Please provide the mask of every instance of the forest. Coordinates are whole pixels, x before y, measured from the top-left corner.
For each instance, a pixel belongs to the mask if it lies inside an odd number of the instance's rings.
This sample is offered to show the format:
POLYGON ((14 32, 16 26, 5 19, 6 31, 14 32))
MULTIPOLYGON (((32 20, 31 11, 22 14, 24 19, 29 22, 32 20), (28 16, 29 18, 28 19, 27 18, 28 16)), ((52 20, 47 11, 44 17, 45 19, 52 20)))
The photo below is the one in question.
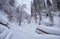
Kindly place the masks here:
POLYGON ((0 0, 0 39, 60 39, 60 0, 0 0))

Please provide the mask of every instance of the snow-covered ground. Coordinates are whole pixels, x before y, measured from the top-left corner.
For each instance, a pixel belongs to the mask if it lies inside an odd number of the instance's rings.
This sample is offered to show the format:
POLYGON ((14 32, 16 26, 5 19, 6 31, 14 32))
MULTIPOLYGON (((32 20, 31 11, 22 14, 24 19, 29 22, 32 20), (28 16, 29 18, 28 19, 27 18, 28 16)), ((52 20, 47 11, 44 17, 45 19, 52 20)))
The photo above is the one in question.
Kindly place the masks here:
MULTIPOLYGON (((60 39, 60 36, 58 35, 54 35, 50 34, 52 35, 48 34, 50 35, 46 34, 37 34, 35 30, 36 30, 36 28, 38 25, 34 23, 29 24, 25 24, 25 23, 21 26, 17 26, 17 24, 12 24, 15 25, 15 28, 13 29, 14 31, 12 35, 11 39, 60 39)), ((55 31, 50 31, 53 32, 55 31)), ((44 29, 43 27, 42 29, 44 29)), ((47 32, 47 29, 46 30, 47 32)))
POLYGON ((29 24, 25 22, 27 21, 23 22, 21 26, 17 25, 19 24, 15 22, 9 22, 7 17, 3 16, 5 15, 0 14, 0 20, 1 22, 7 24, 5 23, 9 23, 9 25, 7 25, 11 28, 9 29, 3 25, 0 24, 0 39, 60 39, 60 28, 59 30, 60 27, 55 26, 53 27, 49 27, 42 25, 38 25, 38 24, 34 22, 33 22, 29 24), (53 33, 51 34, 43 34, 43 32, 38 32, 40 33, 39 35, 36 31, 36 28, 38 28, 50 33, 53 33))
MULTIPOLYGON (((46 34, 37 34, 35 30, 36 30, 36 27, 39 26, 35 23, 28 24, 24 23, 24 24, 20 26, 16 24, 18 23, 14 23, 10 24, 11 26, 11 28, 13 31, 10 39, 41 39, 39 38, 44 39, 60 39, 60 36, 58 35, 53 35, 51 34, 52 35, 48 34, 50 35, 46 34)), ((53 30, 52 32, 54 32, 53 30)), ((43 29, 44 29, 44 28, 43 27, 43 29)))

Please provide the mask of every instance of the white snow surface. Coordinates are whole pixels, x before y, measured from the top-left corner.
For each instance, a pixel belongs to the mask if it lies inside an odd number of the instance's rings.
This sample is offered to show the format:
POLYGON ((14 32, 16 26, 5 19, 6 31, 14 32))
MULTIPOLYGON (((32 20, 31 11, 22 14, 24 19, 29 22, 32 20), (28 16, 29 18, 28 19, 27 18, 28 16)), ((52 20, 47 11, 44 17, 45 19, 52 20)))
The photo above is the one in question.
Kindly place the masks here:
MULTIPOLYGON (((52 27, 47 27, 43 25, 38 25, 37 23, 33 22, 29 24, 25 22, 24 21, 20 27, 17 22, 13 22, 13 23, 8 21, 8 20, 7 17, 1 14, 0 15, 0 21, 6 24, 8 22, 10 24, 8 26, 11 28, 9 29, 6 27, 0 24, 0 33, 1 31, 0 35, 0 39, 60 39, 60 31, 59 27, 56 26, 52 27), (53 33, 51 34, 38 34, 36 31, 37 26, 39 29, 41 29, 50 33, 53 33), (38 26, 39 26, 40 27, 38 27, 38 26), (56 34, 58 35, 55 35, 56 34)), ((57 23, 58 23, 58 22, 57 21, 57 23)))
POLYGON ((5 12, 1 11, 0 12, 0 22, 4 23, 2 24, 7 24, 8 22, 7 15, 3 13, 5 12))
MULTIPOLYGON (((38 25, 36 23, 32 23, 30 24, 24 23, 20 26, 16 23, 9 23, 10 29, 8 29, 5 31, 6 32, 2 34, 4 35, 0 35, 4 37, 2 38, 9 39, 60 39, 60 36, 58 35, 54 35, 50 34, 52 35, 48 34, 37 34, 35 30, 38 25), (6 36, 6 37, 5 38, 5 36, 6 36)), ((44 28, 43 27, 43 29, 44 29, 44 28)), ((47 27, 47 29, 48 29, 48 28, 47 27)), ((54 32, 54 31, 53 30, 53 32, 54 32)), ((0 36, 0 38, 1 38, 1 37, 0 36)))
POLYGON ((52 26, 54 27, 49 27, 41 25, 37 27, 42 30, 51 34, 58 35, 60 35, 60 28, 56 27, 52 26))
MULTIPOLYGON (((13 26, 11 28, 13 31, 11 39, 60 39, 60 36, 58 35, 54 35, 50 34, 52 35, 48 34, 50 35, 46 34, 37 34, 35 30, 38 25, 35 23, 33 23, 29 24, 25 23, 22 25, 20 26, 16 24, 18 23, 13 23, 9 25, 13 26)), ((43 27, 43 29, 44 29, 44 28, 43 27)), ((54 31, 53 30, 53 32, 54 32, 54 31)))

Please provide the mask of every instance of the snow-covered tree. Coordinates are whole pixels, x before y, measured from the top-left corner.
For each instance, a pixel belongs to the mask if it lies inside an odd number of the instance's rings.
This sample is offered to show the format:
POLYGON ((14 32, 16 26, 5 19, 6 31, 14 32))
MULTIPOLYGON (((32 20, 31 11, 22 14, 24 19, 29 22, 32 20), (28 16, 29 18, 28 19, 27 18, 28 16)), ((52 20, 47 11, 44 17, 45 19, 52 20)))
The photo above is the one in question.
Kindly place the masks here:
POLYGON ((50 22, 50 26, 53 26, 54 24, 54 20, 53 15, 51 11, 48 11, 46 15, 49 19, 50 22))
POLYGON ((21 24, 21 23, 23 20, 24 16, 23 15, 26 11, 25 12, 26 6, 24 3, 23 5, 19 5, 16 10, 18 14, 17 15, 18 20, 19 24, 20 26, 21 24))
POLYGON ((43 7, 44 9, 44 1, 42 0, 33 0, 33 4, 31 4, 31 8, 32 6, 31 10, 32 8, 31 12, 32 10, 31 15, 33 14, 35 21, 36 23, 37 21, 37 16, 39 16, 39 24, 42 24, 40 22, 42 18, 41 16, 42 12, 41 14, 43 7))
POLYGON ((15 6, 15 0, 9 0, 9 4, 12 6, 15 6))

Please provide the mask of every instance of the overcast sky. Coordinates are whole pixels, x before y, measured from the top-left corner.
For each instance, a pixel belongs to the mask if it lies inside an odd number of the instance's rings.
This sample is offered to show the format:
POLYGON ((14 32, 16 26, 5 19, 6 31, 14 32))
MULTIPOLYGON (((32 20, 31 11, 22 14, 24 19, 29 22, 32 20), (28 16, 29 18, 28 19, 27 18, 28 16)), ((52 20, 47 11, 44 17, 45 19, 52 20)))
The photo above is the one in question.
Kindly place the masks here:
POLYGON ((22 4, 20 5, 25 4, 27 5, 27 13, 30 14, 32 13, 30 13, 31 9, 30 11, 31 5, 31 0, 17 0, 18 4, 22 4))

